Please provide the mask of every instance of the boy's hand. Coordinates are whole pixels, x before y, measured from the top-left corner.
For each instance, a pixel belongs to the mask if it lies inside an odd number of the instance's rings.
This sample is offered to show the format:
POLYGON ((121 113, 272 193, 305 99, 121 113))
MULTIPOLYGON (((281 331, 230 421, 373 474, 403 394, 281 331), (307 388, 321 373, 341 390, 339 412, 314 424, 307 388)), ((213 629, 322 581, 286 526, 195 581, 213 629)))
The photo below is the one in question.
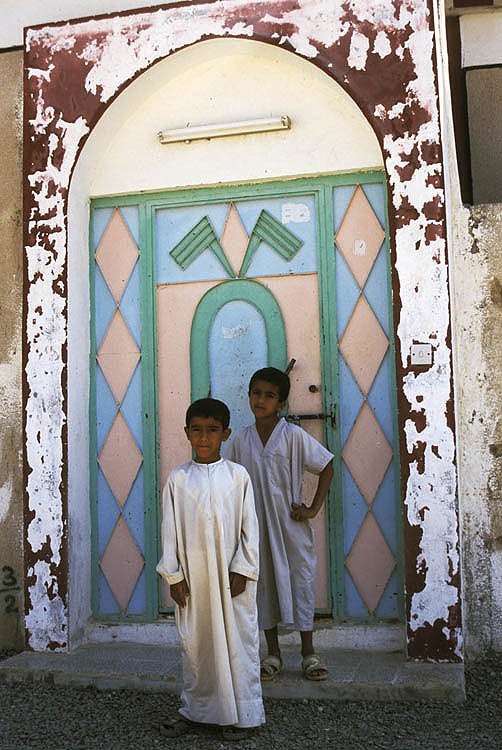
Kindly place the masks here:
POLYGON ((316 514, 312 509, 313 508, 308 507, 303 504, 299 505, 295 503, 291 503, 292 510, 290 515, 292 519, 299 522, 304 521, 308 519, 314 518, 316 514))
POLYGON ((237 596, 245 591, 247 580, 247 578, 241 574, 234 572, 229 572, 230 589, 232 598, 237 596))
POLYGON ((184 607, 186 603, 186 599, 189 594, 189 588, 187 583, 184 578, 183 580, 175 584, 170 584, 170 593, 171 597, 180 608, 184 607))
POLYGON ((315 518, 320 510, 327 494, 333 477, 333 460, 330 460, 319 474, 319 479, 316 491, 310 507, 306 506, 302 503, 301 505, 294 503, 291 504, 292 510, 290 515, 293 520, 300 522, 315 518))

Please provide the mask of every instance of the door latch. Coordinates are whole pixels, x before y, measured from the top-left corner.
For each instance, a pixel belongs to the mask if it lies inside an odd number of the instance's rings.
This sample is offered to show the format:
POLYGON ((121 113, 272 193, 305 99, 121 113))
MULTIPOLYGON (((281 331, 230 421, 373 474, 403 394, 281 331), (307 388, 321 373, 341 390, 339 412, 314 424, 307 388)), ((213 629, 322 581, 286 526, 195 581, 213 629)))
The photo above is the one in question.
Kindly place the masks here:
POLYGON ((336 412, 334 407, 332 413, 328 414, 321 413, 303 414, 289 414, 285 417, 286 421, 293 423, 300 423, 301 421, 320 420, 330 420, 332 428, 336 427, 336 412))

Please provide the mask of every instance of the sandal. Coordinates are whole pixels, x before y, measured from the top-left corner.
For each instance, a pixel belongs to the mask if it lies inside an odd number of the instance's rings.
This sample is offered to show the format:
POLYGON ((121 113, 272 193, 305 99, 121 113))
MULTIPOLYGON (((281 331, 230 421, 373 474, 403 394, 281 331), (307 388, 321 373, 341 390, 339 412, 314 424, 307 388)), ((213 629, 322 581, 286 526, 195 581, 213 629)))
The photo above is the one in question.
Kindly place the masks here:
POLYGON ((162 723, 159 728, 162 735, 168 738, 175 738, 190 734, 197 733, 198 729, 198 724, 180 716, 172 721, 167 721, 162 723))
POLYGON ((328 670, 319 657, 314 653, 303 658, 301 666, 303 675, 307 680, 318 681, 326 680, 328 676, 328 670))
POLYGON ((260 664, 260 673, 261 681, 270 681, 274 680, 277 675, 281 672, 282 668, 282 661, 280 657, 273 655, 269 655, 262 660, 260 664))
POLYGON ((248 735, 248 730, 240 728, 233 725, 227 725, 221 727, 221 739, 224 741, 235 741, 245 739, 248 735))

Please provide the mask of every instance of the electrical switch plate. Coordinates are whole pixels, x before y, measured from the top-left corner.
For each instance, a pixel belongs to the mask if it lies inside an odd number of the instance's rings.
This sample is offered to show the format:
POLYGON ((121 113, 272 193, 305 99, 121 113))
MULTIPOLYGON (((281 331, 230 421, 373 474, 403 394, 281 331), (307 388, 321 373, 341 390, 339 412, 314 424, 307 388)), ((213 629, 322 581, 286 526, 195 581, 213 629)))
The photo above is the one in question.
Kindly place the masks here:
POLYGON ((428 343, 422 343, 418 344, 411 344, 411 365, 432 365, 432 345, 428 343))

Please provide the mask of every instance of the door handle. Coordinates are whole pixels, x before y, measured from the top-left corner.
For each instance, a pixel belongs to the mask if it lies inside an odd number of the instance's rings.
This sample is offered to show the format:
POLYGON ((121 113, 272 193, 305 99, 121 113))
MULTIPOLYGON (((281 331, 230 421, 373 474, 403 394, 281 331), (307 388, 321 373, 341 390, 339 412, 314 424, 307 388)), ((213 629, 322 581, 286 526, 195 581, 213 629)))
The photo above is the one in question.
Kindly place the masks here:
POLYGON ((303 414, 289 414, 285 417, 286 421, 294 423, 298 423, 301 421, 319 420, 330 419, 332 428, 336 426, 336 413, 334 407, 332 413, 328 414, 321 413, 303 414))

